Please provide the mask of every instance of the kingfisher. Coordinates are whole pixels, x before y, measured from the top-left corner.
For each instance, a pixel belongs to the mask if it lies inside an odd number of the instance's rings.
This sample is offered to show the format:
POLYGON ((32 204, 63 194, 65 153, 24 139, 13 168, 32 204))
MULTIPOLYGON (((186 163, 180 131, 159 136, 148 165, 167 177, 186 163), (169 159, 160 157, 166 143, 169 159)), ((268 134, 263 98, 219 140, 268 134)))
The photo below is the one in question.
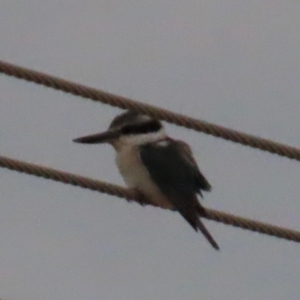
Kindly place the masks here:
POLYGON ((195 231, 200 231, 215 249, 219 251, 219 246, 204 225, 200 218, 206 215, 206 209, 198 202, 197 193, 203 198, 202 191, 211 191, 211 185, 201 172, 198 167, 189 145, 182 141, 171 138, 167 135, 161 122, 154 118, 131 111, 126 111, 113 119, 107 131, 78 138, 73 140, 75 143, 94 144, 107 143, 113 146, 116 151, 116 163, 121 174, 125 182, 128 187, 136 190, 146 197, 149 202, 161 208, 174 210, 179 212, 188 223, 192 226, 195 231))

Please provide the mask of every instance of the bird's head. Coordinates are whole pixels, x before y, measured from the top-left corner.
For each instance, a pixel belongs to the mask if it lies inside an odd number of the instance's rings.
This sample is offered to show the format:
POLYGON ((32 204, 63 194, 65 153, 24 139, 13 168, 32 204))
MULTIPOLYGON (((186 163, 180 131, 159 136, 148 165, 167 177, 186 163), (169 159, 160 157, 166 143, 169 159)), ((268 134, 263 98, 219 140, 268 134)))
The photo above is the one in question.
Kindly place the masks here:
POLYGON ((167 137, 164 129, 162 123, 158 120, 150 117, 146 115, 142 115, 131 111, 126 112, 121 114, 114 118, 109 127, 107 131, 78 138, 73 140, 74 142, 81 143, 91 144, 108 143, 112 145, 117 151, 123 146, 130 145, 128 146, 136 145, 140 145, 153 142, 159 141, 164 139, 167 137))

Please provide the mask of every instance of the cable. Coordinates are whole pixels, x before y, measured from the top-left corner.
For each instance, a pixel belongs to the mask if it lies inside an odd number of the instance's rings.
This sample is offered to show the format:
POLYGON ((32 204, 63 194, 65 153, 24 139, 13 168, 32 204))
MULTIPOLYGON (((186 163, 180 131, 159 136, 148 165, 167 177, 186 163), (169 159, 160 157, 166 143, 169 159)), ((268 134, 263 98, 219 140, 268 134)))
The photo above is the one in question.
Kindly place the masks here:
POLYGON ((171 123, 198 131, 247 146, 283 156, 300 161, 300 149, 251 135, 193 118, 153 106, 115 95, 56 77, 32 70, 14 65, 6 62, 0 61, 0 72, 4 73, 4 74, 29 81, 79 96, 121 108, 128 109, 154 117, 171 123))
MULTIPOLYGON (((92 190, 127 199, 129 201, 135 201, 142 205, 154 205, 150 203, 135 191, 112 184, 69 173, 60 171, 53 169, 17 160, 2 156, 0 156, 0 167, 1 167, 52 180, 92 190)), ((206 215, 202 217, 233 226, 284 239, 296 242, 300 242, 300 232, 293 230, 260 222, 211 209, 206 209, 206 215)))

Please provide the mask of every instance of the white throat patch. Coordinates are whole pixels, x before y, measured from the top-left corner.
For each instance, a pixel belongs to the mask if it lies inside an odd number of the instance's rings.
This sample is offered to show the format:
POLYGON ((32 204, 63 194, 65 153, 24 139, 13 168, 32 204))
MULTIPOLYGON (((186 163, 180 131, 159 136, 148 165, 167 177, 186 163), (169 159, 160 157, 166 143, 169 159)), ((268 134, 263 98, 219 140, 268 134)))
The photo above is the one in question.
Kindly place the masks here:
POLYGON ((126 136, 121 136, 116 143, 117 143, 119 147, 126 146, 142 145, 147 143, 151 143, 159 141, 167 137, 167 136, 164 129, 163 128, 158 131, 145 134, 130 135, 126 136))

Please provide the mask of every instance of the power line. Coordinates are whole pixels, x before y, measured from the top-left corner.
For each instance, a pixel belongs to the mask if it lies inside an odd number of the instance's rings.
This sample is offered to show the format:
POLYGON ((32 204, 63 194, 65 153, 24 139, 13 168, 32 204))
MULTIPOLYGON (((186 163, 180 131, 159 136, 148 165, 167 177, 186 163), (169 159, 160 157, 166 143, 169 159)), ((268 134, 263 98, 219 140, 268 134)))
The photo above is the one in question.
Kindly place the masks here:
MULTIPOLYGON (((0 156, 0 167, 1 167, 52 180, 92 190, 127 199, 129 201, 134 201, 142 205, 155 205, 150 203, 135 191, 112 184, 77 175, 34 164, 21 161, 2 156, 0 156)), ((293 230, 256 221, 211 209, 206 209, 206 215, 202 217, 225 224, 260 233, 288 240, 296 242, 300 242, 300 232, 293 230)))
POLYGON ((209 134, 227 140, 255 148, 292 159, 300 161, 300 149, 286 145, 277 142, 241 132, 190 117, 163 109, 109 93, 93 88, 79 84, 56 77, 29 69, 17 66, 0 60, 0 72, 4 74, 29 81, 78 96, 125 109, 129 109, 141 113, 181 126, 209 134))
MULTIPOLYGON (((29 81, 96 101, 145 114, 177 125, 182 126, 199 131, 234 142, 249 146, 300 161, 300 150, 296 148, 258 137, 240 132, 207 122, 195 119, 163 109, 119 96, 49 75, 29 69, 17 66, 6 62, 0 61, 0 71, 4 74, 29 81)), ((136 192, 116 185, 61 171, 0 156, 0 167, 2 167, 57 181, 124 198, 130 201, 132 200, 143 205, 153 205, 136 192)), ((206 215, 202 217, 215 221, 253 231, 297 242, 300 242, 300 232, 244 218, 211 209, 206 209, 206 215)))

